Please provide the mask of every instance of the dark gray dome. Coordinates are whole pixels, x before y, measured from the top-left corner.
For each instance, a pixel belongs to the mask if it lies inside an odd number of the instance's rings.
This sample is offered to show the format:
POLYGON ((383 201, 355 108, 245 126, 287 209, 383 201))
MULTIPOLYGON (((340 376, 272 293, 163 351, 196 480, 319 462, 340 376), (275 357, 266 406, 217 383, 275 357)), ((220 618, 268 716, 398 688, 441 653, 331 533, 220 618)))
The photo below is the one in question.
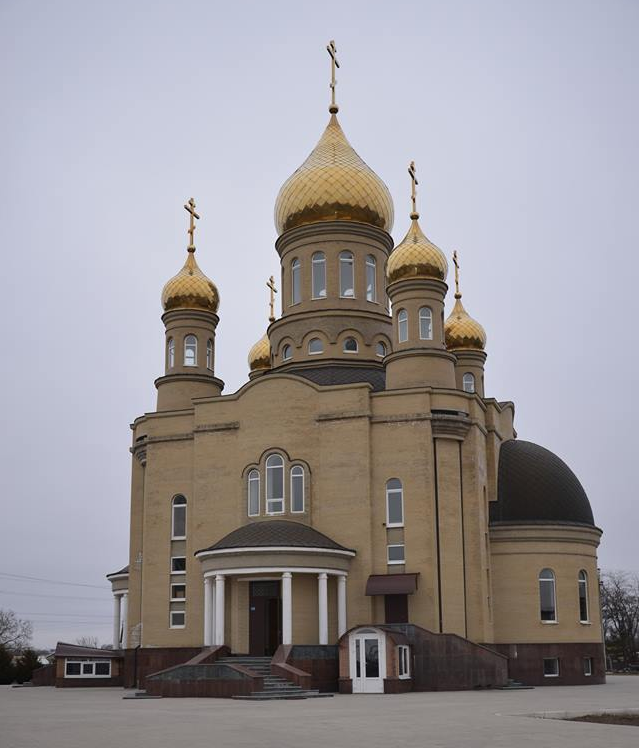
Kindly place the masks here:
POLYGON ((490 523, 576 523, 594 526, 594 519, 590 503, 580 482, 568 466, 552 452, 534 443, 518 440, 511 440, 503 443, 500 449, 498 473, 498 501, 490 503, 490 523))

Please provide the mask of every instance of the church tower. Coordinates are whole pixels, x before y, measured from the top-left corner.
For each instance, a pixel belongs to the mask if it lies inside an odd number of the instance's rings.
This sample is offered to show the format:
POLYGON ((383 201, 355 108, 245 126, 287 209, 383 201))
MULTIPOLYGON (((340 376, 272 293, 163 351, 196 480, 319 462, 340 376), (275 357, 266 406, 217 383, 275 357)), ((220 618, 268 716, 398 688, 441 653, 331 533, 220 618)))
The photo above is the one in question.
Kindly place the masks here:
POLYGON ((178 274, 167 282, 162 292, 163 320, 165 327, 165 375, 155 381, 158 392, 157 411, 185 409, 191 407, 193 398, 221 395, 224 383, 214 375, 215 348, 215 333, 218 322, 219 294, 215 285, 200 269, 195 259, 195 247, 194 243, 195 221, 199 216, 195 211, 195 203, 192 197, 184 207, 190 213, 189 238, 186 262, 178 274))

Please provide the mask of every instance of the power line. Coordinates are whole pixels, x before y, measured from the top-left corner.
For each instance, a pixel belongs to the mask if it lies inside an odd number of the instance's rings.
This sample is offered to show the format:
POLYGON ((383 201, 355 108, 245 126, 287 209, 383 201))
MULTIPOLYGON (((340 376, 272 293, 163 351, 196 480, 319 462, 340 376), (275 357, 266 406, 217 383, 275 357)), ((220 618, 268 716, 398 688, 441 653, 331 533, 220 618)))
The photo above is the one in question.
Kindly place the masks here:
POLYGON ((92 601, 109 602, 109 600, 104 598, 75 596, 69 595, 50 595, 43 593, 33 593, 17 592, 4 590, 0 590, 0 594, 33 597, 56 599, 68 599, 92 601))
POLYGON ((96 585, 66 581, 54 580, 29 576, 5 573, 0 572, 0 577, 16 579, 29 581, 50 583, 51 584, 65 585, 94 588, 98 589, 105 590, 105 586, 101 585, 96 585))
POLYGON ((76 613, 55 613, 51 612, 37 613, 33 613, 17 612, 16 615, 27 616, 44 616, 67 617, 91 618, 104 619, 110 620, 113 617, 106 615, 101 615, 82 613, 74 614, 76 613))

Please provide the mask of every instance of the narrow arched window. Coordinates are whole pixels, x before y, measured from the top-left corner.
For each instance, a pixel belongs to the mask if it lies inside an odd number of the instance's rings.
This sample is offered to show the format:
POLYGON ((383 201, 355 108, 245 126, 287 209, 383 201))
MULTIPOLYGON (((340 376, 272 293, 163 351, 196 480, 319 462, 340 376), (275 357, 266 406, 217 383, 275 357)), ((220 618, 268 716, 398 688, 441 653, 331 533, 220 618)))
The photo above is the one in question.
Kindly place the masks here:
POLYGON ((301 264, 299 258, 292 259, 291 268, 291 304, 298 304, 301 300, 301 264))
POLYGON ((317 252, 312 255, 312 298, 317 299, 326 298, 327 293, 326 286, 326 258, 324 252, 317 252))
POLYGON ((398 311, 397 321, 398 319, 398 339, 400 343, 408 341, 408 313, 404 308, 398 311))
POLYGON ((464 374, 462 379, 463 391, 470 393, 475 393, 475 376, 471 373, 468 372, 464 374))
POLYGON ((304 470, 302 466, 296 465, 291 468, 290 477, 291 512, 296 513, 300 513, 304 512, 304 470))
POLYGON ((195 335, 187 335, 184 340, 184 366, 197 366, 197 339, 195 335))
POLYGON ((313 338, 309 341, 308 348, 308 353, 312 355, 319 354, 323 353, 323 344, 320 338, 313 338))
POLYGON ((376 261, 374 255, 368 255, 366 259, 366 300, 372 302, 377 302, 376 283, 376 261))
POLYGON ((339 271, 340 293, 340 297, 350 298, 354 298, 354 260, 352 252, 345 251, 340 253, 339 258, 339 271))
POLYGON ((555 576, 552 570, 548 569, 543 569, 539 575, 540 614, 541 621, 548 621, 552 622, 556 621, 556 603, 555 576))
POLYGON ((175 342, 173 338, 169 338, 167 346, 167 364, 169 369, 174 368, 175 364, 175 342))
POLYGON ((580 622, 584 623, 589 622, 589 612, 588 589, 588 579, 587 574, 584 570, 580 570, 578 577, 578 586, 579 604, 580 622))
POLYGON ((433 336, 432 323, 432 310, 428 307, 422 307, 419 311, 419 321, 420 339, 425 340, 432 340, 433 336))
POLYGON ((207 369, 213 371, 214 367, 214 349, 213 342, 210 338, 207 342, 206 355, 206 359, 207 369))
POLYGON ((268 514, 284 513, 284 462, 280 455, 275 454, 269 456, 266 461, 266 495, 267 499, 266 510, 268 514))
POLYGON ((185 497, 181 495, 173 497, 172 504, 172 523, 171 538, 174 540, 186 538, 186 509, 187 502, 185 497))
POLYGON ((404 526, 403 504, 403 490, 401 480, 393 478, 389 480, 386 485, 386 527, 400 527, 404 526))
POLYGON ((344 340, 343 347, 343 353, 358 353, 358 344, 356 339, 352 337, 349 337, 344 340))
POLYGON ((282 359, 283 361, 287 361, 291 359, 292 357, 292 350, 291 345, 287 344, 283 347, 282 352, 282 359))
POLYGON ((381 358, 385 357, 387 353, 386 345, 381 341, 379 341, 376 345, 376 355, 381 358))
POLYGON ((258 516, 260 511, 260 476, 258 470, 254 469, 248 473, 247 489, 248 515, 251 516, 258 516))

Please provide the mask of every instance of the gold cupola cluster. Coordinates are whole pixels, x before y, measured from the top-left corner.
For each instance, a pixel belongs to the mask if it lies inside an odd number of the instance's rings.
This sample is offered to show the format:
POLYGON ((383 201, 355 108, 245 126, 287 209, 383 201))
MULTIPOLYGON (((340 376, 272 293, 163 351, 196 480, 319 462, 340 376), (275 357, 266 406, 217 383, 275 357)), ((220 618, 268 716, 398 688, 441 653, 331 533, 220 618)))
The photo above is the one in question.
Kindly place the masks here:
POLYGON ((487 337, 483 326, 468 314, 461 301, 462 295, 459 290, 459 268, 456 250, 453 255, 453 261, 455 266, 456 300, 452 311, 445 323, 445 341, 447 349, 452 351, 461 350, 477 350, 482 351, 486 348, 487 337))
POLYGON ((416 188, 417 182, 414 162, 411 162, 408 171, 411 178, 412 187, 411 198, 412 202, 411 223, 409 230, 402 241, 391 254, 387 266, 387 278, 389 283, 406 278, 430 278, 445 281, 447 276, 448 264, 444 253, 426 237, 419 224, 419 214, 416 209, 416 188))

